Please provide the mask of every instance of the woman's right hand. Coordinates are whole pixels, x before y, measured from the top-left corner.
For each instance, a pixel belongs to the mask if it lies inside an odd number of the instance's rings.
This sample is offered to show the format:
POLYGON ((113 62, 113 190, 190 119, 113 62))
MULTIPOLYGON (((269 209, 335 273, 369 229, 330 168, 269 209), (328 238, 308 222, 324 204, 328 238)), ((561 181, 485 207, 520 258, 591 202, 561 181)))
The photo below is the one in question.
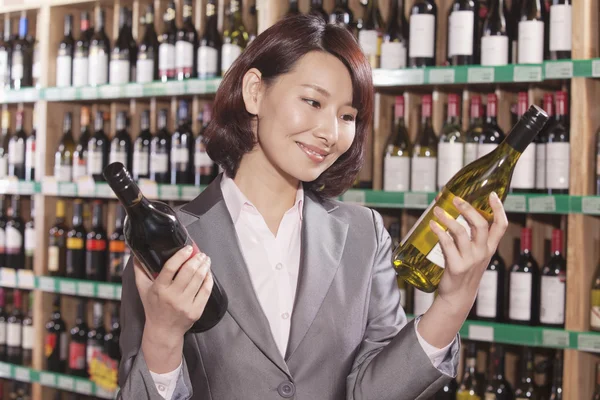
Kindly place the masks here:
POLYGON ((165 264, 155 280, 150 279, 137 258, 134 259, 134 263, 136 284, 143 304, 146 320, 144 329, 164 337, 176 337, 181 338, 202 315, 213 287, 213 279, 210 270, 211 261, 209 257, 203 253, 199 253, 190 258, 192 247, 186 246, 174 254, 165 264))

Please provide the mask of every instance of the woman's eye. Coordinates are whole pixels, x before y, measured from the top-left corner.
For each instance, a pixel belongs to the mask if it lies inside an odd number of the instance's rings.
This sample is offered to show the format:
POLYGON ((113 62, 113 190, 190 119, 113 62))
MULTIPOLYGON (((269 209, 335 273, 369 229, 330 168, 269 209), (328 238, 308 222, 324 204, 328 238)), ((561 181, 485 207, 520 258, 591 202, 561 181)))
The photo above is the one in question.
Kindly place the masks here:
POLYGON ((348 122, 354 122, 355 120, 355 116, 351 114, 346 114, 342 116, 343 119, 348 122))
POLYGON ((318 101, 310 99, 306 99, 305 97, 304 101, 313 107, 318 108, 320 108, 320 103, 318 101))

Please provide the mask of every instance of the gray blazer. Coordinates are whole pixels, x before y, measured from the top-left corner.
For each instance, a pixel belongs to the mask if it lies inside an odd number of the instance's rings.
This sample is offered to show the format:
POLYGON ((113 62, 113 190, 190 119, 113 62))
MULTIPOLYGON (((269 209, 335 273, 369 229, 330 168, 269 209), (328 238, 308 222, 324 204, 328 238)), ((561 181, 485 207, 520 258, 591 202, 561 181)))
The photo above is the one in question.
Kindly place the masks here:
MULTIPOLYGON (((443 363, 436 369, 418 342, 413 322, 408 323, 400 302, 400 295, 391 261, 391 240, 379 214, 367 208, 331 200, 322 202, 306 192, 303 213, 301 260, 297 292, 292 315, 290 336, 285 357, 281 356, 253 288, 239 245, 235 229, 221 192, 219 177, 195 199, 178 210, 179 216, 200 249, 212 258, 212 271, 230 298, 228 312, 215 328, 200 334, 187 334, 184 341, 184 361, 173 400, 276 400, 287 399, 310 400, 425 400, 456 375, 460 342, 456 340, 443 363)), ((133 267, 129 265, 124 271, 121 312, 122 331, 120 341, 122 360, 119 373, 120 400, 161 400, 140 349, 144 320, 144 311, 135 283, 133 267)))

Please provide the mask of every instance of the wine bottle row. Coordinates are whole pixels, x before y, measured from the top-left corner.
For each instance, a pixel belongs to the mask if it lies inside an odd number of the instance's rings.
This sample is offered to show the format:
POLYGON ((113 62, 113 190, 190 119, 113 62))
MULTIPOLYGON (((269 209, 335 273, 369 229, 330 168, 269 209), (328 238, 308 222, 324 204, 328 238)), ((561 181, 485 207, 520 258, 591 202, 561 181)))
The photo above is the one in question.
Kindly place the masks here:
POLYGON ((219 169, 206 152, 203 132, 211 119, 211 104, 205 104, 203 111, 197 116, 201 130, 196 136, 192 131, 188 101, 180 100, 178 109, 177 128, 172 134, 168 131, 168 109, 160 109, 158 113, 158 132, 153 135, 150 131, 150 111, 145 109, 141 114, 140 119, 141 132, 133 142, 129 130, 129 119, 125 111, 119 111, 116 116, 116 133, 109 139, 106 128, 108 121, 104 112, 100 111, 96 113, 93 131, 90 125, 90 110, 86 107, 81 108, 81 131, 76 144, 72 129, 72 113, 68 112, 64 114, 63 135, 55 153, 54 176, 57 181, 77 181, 83 177, 90 176, 95 181, 104 181, 103 170, 110 163, 119 161, 129 169, 136 180, 149 179, 157 183, 170 184, 186 184, 205 185, 211 182, 217 174, 219 169))
POLYGON ((36 245, 34 215, 35 217, 34 205, 33 200, 30 200, 30 219, 25 223, 22 216, 22 204, 23 200, 17 194, 11 197, 7 196, 0 196, 0 267, 10 268, 17 270, 23 269, 33 271, 33 258, 36 245))
MULTIPOLYGON (((394 118, 391 132, 386 142, 383 157, 383 189, 389 191, 426 191, 431 192, 439 190, 464 166, 493 151, 505 139, 505 132, 497 125, 498 101, 496 94, 492 93, 487 95, 487 113, 483 119, 481 96, 471 95, 470 119, 468 131, 463 131, 460 117, 459 98, 458 94, 448 94, 446 119, 439 137, 434 129, 432 119, 432 95, 424 95, 421 100, 421 122, 416 139, 411 143, 405 121, 405 101, 403 96, 396 97, 393 114, 394 118)), ((549 93, 544 96, 544 108, 549 115, 554 116, 554 121, 537 136, 535 144, 529 145, 517 163, 511 184, 511 192, 541 192, 551 194, 566 194, 569 189, 569 168, 570 158, 568 109, 566 92, 558 91, 554 96, 549 93)), ((529 104, 527 92, 520 92, 518 96, 517 117, 521 117, 527 110, 529 104)))
POLYGON ((15 119, 16 121, 14 133, 10 131, 11 114, 5 105, 2 110, 1 125, 0 154, 0 179, 10 177, 30 181, 35 180, 36 142, 35 117, 33 123, 34 129, 28 135, 24 129, 24 110, 17 111, 15 119))
POLYGON ((31 291, 30 294, 28 304, 24 303, 25 292, 18 290, 7 290, 0 287, 0 361, 32 367, 32 362, 33 350, 35 343, 35 335, 32 316, 33 294, 31 291))

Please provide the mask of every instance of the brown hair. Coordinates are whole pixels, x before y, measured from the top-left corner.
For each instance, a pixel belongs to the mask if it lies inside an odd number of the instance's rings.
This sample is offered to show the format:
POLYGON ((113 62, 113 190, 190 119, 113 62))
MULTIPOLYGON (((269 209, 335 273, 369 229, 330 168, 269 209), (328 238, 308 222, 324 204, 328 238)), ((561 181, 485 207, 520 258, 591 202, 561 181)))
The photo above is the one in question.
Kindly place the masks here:
POLYGON ((372 73, 370 65, 353 36, 346 28, 326 23, 320 17, 308 15, 298 15, 281 20, 260 34, 240 55, 225 74, 216 95, 213 107, 214 112, 213 117, 205 132, 208 155, 222 167, 229 176, 234 178, 243 155, 253 149, 256 143, 251 127, 252 115, 246 111, 242 95, 242 81, 245 74, 250 68, 256 68, 261 72, 263 81, 269 86, 280 75, 290 72, 297 61, 306 54, 312 51, 322 51, 333 55, 343 62, 351 76, 353 87, 353 105, 358 111, 356 122, 356 134, 351 147, 331 166, 314 181, 305 183, 304 187, 321 198, 338 196, 351 187, 362 166, 364 159, 364 148, 373 113, 373 96, 372 73))

